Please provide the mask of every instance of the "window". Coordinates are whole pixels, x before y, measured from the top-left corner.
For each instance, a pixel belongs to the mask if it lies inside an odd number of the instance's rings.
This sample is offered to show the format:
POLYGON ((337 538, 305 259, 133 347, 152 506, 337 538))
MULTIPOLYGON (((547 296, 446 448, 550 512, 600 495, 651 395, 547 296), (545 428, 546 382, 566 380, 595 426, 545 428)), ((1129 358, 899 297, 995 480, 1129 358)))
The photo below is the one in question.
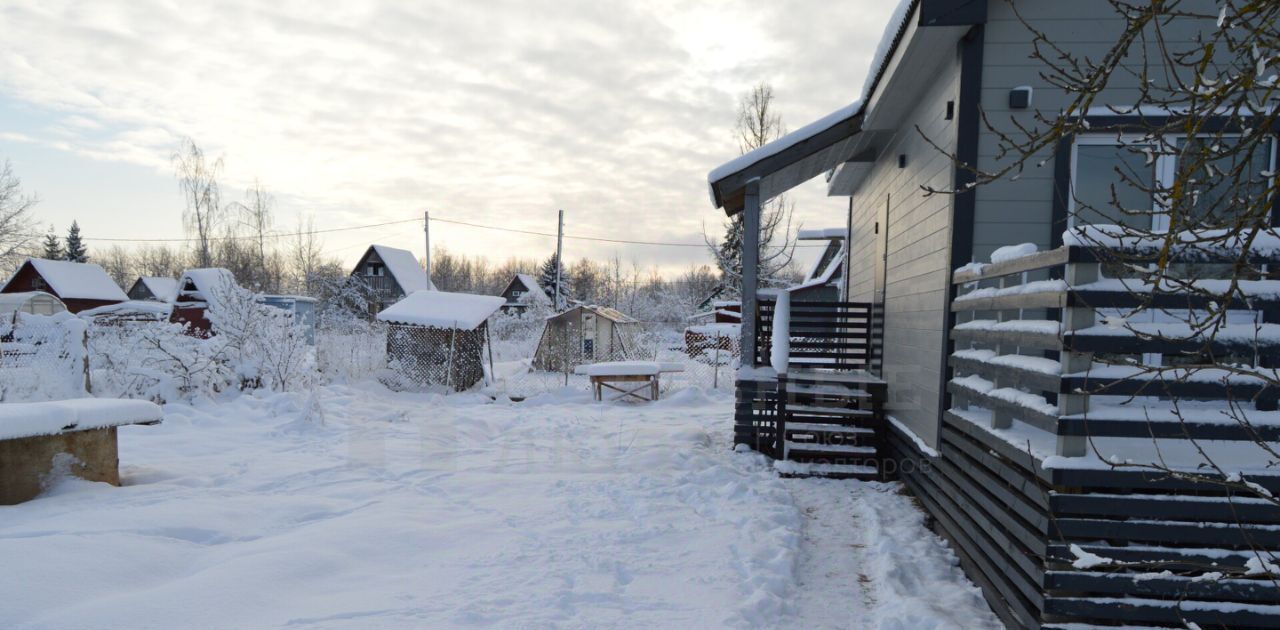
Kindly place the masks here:
POLYGON ((594 358, 594 339, 582 339, 583 355, 586 357, 594 358))
MULTIPOLYGON (((1072 150, 1072 174, 1069 224, 1117 224, 1140 230, 1164 231, 1169 229, 1170 219, 1167 209, 1153 192, 1170 188, 1178 174, 1180 154, 1197 139, 1177 138, 1170 143, 1143 138, 1100 134, 1079 136, 1072 150)), ((1232 154, 1198 169, 1204 171, 1203 178, 1193 178, 1190 182, 1195 203, 1189 215, 1207 223, 1220 225, 1230 217, 1216 216, 1224 210, 1223 197, 1235 191, 1231 182, 1209 172, 1231 170, 1243 156, 1232 154)), ((1249 156, 1250 170, 1259 174, 1254 195, 1264 194, 1268 187, 1261 176, 1274 170, 1274 142, 1269 142, 1249 156)), ((1193 145, 1190 152, 1199 155, 1197 148, 1193 145)))
POLYGON ((384 274, 384 269, 383 265, 376 263, 368 263, 366 269, 366 275, 373 277, 382 277, 384 274))

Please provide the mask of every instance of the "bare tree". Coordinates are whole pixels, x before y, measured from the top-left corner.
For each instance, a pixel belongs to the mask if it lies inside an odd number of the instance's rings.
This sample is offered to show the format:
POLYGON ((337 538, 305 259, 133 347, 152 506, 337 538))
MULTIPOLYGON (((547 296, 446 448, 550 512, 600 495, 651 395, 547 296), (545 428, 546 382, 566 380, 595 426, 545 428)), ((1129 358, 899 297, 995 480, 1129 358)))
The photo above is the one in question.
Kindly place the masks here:
POLYGON ((223 221, 223 211, 218 180, 224 165, 221 158, 211 161, 207 160, 203 150, 190 138, 183 138, 180 148, 171 158, 184 200, 185 208, 183 216, 185 229, 195 238, 196 264, 201 267, 211 267, 214 263, 214 254, 212 244, 223 221))
POLYGON ((105 250, 100 250, 95 257, 95 262, 101 266, 122 289, 128 290, 138 274, 136 270, 135 259, 128 250, 118 244, 115 244, 105 250))
MULTIPOLYGON (((254 184, 245 192, 245 202, 233 202, 232 207, 238 215, 238 224, 244 231, 242 239, 252 244, 252 248, 247 251, 249 260, 242 281, 259 290, 270 292, 279 291, 281 282, 280 259, 267 243, 272 239, 274 198, 262 185, 260 181, 255 180, 254 184)), ((242 235, 237 231, 237 237, 242 235)))
MULTIPOLYGON (((779 275, 790 266, 794 255, 794 244, 791 227, 794 206, 783 194, 762 204, 757 278, 763 286, 778 286, 785 282, 779 275)), ((769 83, 762 83, 755 86, 740 99, 735 130, 741 153, 745 154, 777 139, 787 133, 781 117, 773 108, 774 93, 769 83)), ((721 286, 731 294, 738 291, 742 274, 743 218, 741 213, 724 221, 724 235, 721 241, 704 236, 708 248, 714 257, 721 272, 721 286)))
POLYGON ((297 222, 297 229, 290 245, 288 254, 290 266, 293 290, 306 295, 315 295, 319 288, 316 284, 323 261, 322 244, 315 233, 314 217, 303 218, 299 216, 297 222))
POLYGON ((37 197, 23 192, 20 179, 13 173, 11 164, 7 159, 0 168, 0 271, 8 272, 17 266, 29 253, 38 236, 38 232, 30 211, 38 201, 37 197))

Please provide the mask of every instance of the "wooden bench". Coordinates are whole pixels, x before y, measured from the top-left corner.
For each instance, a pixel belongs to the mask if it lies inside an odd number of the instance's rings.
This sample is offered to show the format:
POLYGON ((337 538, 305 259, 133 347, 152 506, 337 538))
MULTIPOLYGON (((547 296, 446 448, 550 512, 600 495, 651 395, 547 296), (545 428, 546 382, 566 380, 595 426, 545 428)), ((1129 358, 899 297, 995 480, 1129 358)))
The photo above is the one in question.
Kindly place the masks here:
POLYGON ((683 372, 683 367, 678 364, 643 361, 620 361, 582 365, 575 368, 575 373, 588 376, 592 386, 595 400, 602 402, 605 388, 618 393, 610 400, 622 400, 632 398, 642 401, 654 401, 660 398, 660 374, 665 373, 683 372))
POLYGON ((0 404, 0 505, 8 505, 30 500, 39 494, 58 463, 63 461, 69 473, 83 479, 119 485, 117 427, 134 424, 158 424, 162 419, 162 409, 149 401, 82 398, 58 401, 0 404))

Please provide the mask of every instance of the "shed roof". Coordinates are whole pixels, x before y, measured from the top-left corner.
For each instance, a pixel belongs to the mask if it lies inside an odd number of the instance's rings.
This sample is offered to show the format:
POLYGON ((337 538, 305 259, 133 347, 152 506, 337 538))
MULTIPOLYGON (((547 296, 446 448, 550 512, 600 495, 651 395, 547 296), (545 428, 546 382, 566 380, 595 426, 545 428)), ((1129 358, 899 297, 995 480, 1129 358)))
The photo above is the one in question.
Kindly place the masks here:
POLYGON ((423 290, 415 292, 379 313, 377 319, 388 322, 440 328, 468 330, 476 329, 506 303, 503 297, 423 290))
MULTIPOLYGON (((52 292, 63 300, 74 299, 116 301, 124 301, 128 299, 124 292, 99 265, 94 264, 32 258, 23 263, 31 265, 49 286, 52 292)), ((6 286, 14 280, 12 276, 6 286)))
POLYGON ((165 302, 172 302, 176 299, 178 292, 179 284, 177 279, 166 277, 157 277, 141 276, 135 283, 142 283, 151 294, 155 296, 157 300, 165 302))
POLYGON ((639 323, 639 321, 613 308, 595 305, 579 305, 564 312, 548 316, 548 319, 554 319, 578 310, 587 310, 599 316, 619 324, 634 324, 639 323))
POLYGON ((107 315, 139 315, 159 317, 168 317, 173 309, 172 303, 147 300, 130 300, 123 302, 101 306, 81 311, 78 315, 83 318, 92 318, 107 315))

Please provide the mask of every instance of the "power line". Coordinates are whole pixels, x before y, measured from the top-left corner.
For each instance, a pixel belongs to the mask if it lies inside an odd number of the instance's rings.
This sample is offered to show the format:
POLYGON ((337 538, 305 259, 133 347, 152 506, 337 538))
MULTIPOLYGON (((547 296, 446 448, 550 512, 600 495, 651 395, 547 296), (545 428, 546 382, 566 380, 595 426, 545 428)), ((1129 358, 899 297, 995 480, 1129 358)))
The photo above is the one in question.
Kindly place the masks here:
MULTIPOLYGON (((358 230, 412 223, 422 223, 422 218, 409 219, 371 224, 314 230, 283 233, 273 233, 262 235, 249 235, 210 237, 208 241, 256 240, 260 238, 273 239, 358 230)), ((683 247, 706 248, 706 243, 684 243, 635 240, 565 234, 563 238, 585 241, 648 246, 683 247)), ((431 222, 436 222, 489 230, 553 238, 557 237, 555 233, 481 224, 437 217, 430 217, 431 222)), ((182 243, 199 242, 200 238, 135 238, 85 237, 84 240, 90 241, 143 243, 148 242, 171 242, 182 243)), ((825 247, 825 245, 795 245, 800 248, 825 247)), ((772 246, 781 248, 786 246, 772 246)))

